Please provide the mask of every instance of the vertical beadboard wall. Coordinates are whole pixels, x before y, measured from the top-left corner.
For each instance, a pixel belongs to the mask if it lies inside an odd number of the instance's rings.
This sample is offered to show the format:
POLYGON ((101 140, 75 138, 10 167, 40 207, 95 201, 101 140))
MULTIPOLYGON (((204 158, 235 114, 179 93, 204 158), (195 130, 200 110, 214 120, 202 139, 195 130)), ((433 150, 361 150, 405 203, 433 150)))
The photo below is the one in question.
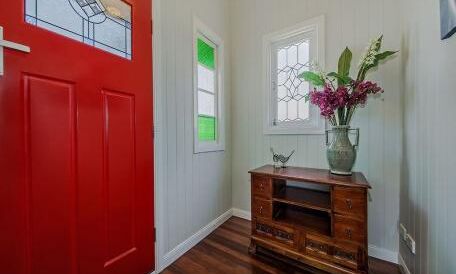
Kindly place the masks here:
POLYGON ((456 61, 456 35, 445 41, 440 41, 440 16, 439 1, 425 0, 404 0, 403 5, 404 17, 402 44, 403 67, 405 76, 404 119, 405 130, 404 147, 403 183, 401 187, 401 202, 400 220, 406 227, 410 235, 416 240, 417 255, 412 254, 402 241, 400 247, 400 254, 412 274, 425 274, 456 273, 456 263, 454 251, 456 244, 456 179, 455 175, 456 165, 456 61))
POLYGON ((154 52, 155 69, 154 73, 155 93, 156 201, 157 230, 159 243, 156 257, 162 261, 175 248, 232 207, 231 182, 230 93, 230 53, 228 4, 226 0, 154 0, 154 52), (225 41, 225 87, 226 151, 220 152, 193 154, 193 20, 195 15, 225 41))
MULTIPOLYGON (((295 25, 307 19, 324 14, 326 18, 326 53, 327 69, 334 70, 339 56, 346 45, 354 51, 355 69, 360 56, 368 41, 382 33, 385 35, 385 49, 400 49, 400 37, 401 13, 397 0, 231 0, 232 30, 232 75, 233 97, 232 105, 233 171, 233 207, 243 210, 250 210, 250 187, 248 170, 271 162, 270 147, 288 154, 294 148, 297 152, 289 164, 312 167, 326 167, 324 136, 318 135, 274 135, 263 135, 263 115, 264 93, 262 79, 262 40, 264 35, 295 25)), ((369 243, 382 253, 381 257, 387 257, 391 260, 397 260, 398 242, 399 195, 402 146, 401 64, 400 58, 396 58, 368 77, 380 82, 386 91, 381 100, 372 100, 367 108, 358 111, 353 126, 361 128, 361 144, 355 170, 363 171, 373 186, 371 194, 373 200, 369 204, 369 243)))

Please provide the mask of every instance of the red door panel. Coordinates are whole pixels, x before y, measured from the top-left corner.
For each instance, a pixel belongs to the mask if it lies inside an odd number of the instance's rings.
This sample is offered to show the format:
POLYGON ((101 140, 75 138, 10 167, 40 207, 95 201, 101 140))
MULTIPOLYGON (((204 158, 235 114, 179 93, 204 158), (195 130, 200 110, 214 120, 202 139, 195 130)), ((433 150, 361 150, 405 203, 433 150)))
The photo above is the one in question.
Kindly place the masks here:
POLYGON ((76 208, 75 199, 77 187, 75 159, 76 147, 75 139, 76 127, 76 119, 74 89, 72 84, 54 80, 26 75, 23 79, 24 84, 25 134, 25 158, 26 176, 24 197, 25 201, 24 207, 26 215, 25 223, 27 231, 26 259, 33 273, 75 273, 76 265, 76 208))
POLYGON ((113 264, 117 263, 126 257, 136 252, 136 241, 134 232, 136 224, 134 203, 135 199, 134 187, 135 181, 135 128, 134 124, 135 118, 135 107, 134 96, 130 94, 124 94, 113 92, 103 92, 104 102, 104 149, 103 153, 104 163, 104 189, 106 218, 105 222, 107 238, 107 255, 105 266, 109 266, 113 264))
POLYGON ((152 66, 151 1, 127 0, 132 8, 132 59, 128 60, 85 44, 26 23, 24 17, 24 0, 5 1, 0 4, 0 24, 4 29, 4 39, 29 46, 32 52, 28 54, 4 48, 5 73, 0 80, 0 272, 11 274, 145 274, 154 270, 153 146, 152 127, 152 66))

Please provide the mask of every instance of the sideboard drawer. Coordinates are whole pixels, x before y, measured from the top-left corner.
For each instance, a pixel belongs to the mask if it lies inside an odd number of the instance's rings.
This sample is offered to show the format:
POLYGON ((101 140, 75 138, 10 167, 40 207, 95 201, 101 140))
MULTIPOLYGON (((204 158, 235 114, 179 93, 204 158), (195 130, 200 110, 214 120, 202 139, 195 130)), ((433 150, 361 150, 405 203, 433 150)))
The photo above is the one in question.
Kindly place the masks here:
POLYGON ((332 260, 337 263, 343 265, 352 269, 358 269, 359 263, 360 262, 359 253, 358 249, 354 248, 342 247, 335 246, 333 250, 333 256, 332 260))
POLYGON ((295 248, 296 238, 297 238, 294 229, 288 227, 278 226, 271 223, 256 219, 254 222, 254 234, 261 236, 266 237, 280 243, 288 245, 295 248))
POLYGON ((272 182, 270 178, 263 177, 257 176, 252 176, 252 194, 255 196, 262 197, 267 199, 271 199, 272 197, 272 182))
POLYGON ((365 190, 361 189, 357 189, 348 187, 334 187, 334 194, 333 192, 334 200, 334 211, 341 214, 354 216, 355 217, 364 219, 366 215, 366 201, 367 199, 365 190))
POLYGON ((268 219, 272 219, 272 202, 270 201, 254 197, 253 199, 252 210, 253 217, 258 217, 268 219))
POLYGON ((331 246, 329 244, 319 240, 318 237, 313 237, 309 235, 307 235, 304 243, 305 247, 306 254, 313 256, 327 259, 328 257, 329 259, 331 246))
POLYGON ((335 236, 337 240, 344 240, 354 242, 363 245, 365 244, 365 235, 366 235, 364 226, 364 222, 354 219, 335 214, 335 219, 334 225, 335 231, 335 236))

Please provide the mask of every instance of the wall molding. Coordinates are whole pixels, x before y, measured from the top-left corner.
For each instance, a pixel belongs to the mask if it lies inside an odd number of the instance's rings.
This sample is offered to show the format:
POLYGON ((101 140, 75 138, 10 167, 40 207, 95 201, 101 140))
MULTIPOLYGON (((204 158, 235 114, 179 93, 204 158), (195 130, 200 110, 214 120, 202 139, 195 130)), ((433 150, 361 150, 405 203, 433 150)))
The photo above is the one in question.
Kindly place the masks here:
POLYGON ((178 259, 197 244, 205 238, 216 229, 221 225, 226 222, 229 218, 233 216, 233 209, 230 209, 201 229, 193 235, 166 254, 164 256, 160 263, 157 267, 157 273, 159 273, 178 259))
POLYGON ((401 255, 401 254, 398 255, 399 265, 402 273, 407 274, 411 274, 411 272, 407 266, 405 262, 405 261, 401 255))

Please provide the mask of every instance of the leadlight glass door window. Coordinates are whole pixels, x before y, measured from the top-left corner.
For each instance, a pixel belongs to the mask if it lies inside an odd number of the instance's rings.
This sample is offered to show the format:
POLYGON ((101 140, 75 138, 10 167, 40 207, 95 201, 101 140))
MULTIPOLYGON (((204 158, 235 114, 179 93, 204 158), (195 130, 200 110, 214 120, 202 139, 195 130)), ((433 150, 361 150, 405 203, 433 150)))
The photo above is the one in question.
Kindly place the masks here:
POLYGON ((132 50, 131 41, 132 33, 131 6, 121 0, 25 0, 25 19, 27 23, 37 26, 103 50, 127 59, 132 59, 132 50))
POLYGON ((264 37, 265 69, 265 86, 267 101, 265 107, 265 113, 264 132, 267 134, 320 134, 324 132, 325 124, 317 109, 306 100, 306 96, 312 88, 308 83, 299 78, 300 74, 310 69, 312 63, 316 62, 324 64, 324 18, 320 17, 309 20, 291 28, 268 35, 264 37))

